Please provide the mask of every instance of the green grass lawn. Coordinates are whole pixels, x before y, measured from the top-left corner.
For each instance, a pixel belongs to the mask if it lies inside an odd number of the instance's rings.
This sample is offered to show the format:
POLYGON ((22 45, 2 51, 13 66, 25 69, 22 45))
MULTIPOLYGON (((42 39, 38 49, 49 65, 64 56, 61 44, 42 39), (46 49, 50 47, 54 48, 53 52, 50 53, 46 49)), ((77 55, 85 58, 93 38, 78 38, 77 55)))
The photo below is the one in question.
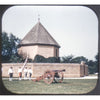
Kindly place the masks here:
POLYGON ((6 88, 10 91, 14 93, 23 94, 82 94, 87 93, 91 91, 95 88, 97 80, 95 79, 64 79, 62 83, 57 83, 47 84, 43 82, 45 81, 36 82, 30 81, 26 80, 28 81, 22 80, 23 81, 13 80, 14 81, 3 80, 3 82, 6 88))

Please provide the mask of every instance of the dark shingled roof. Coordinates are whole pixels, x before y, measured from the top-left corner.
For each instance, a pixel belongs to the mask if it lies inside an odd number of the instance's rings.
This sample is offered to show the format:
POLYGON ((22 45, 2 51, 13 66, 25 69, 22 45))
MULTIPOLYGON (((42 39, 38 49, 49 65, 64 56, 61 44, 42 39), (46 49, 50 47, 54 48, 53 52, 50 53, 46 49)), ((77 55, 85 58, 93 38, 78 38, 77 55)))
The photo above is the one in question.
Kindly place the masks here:
POLYGON ((20 47, 22 45, 32 45, 36 44, 45 45, 51 45, 55 46, 60 47, 60 46, 53 38, 44 27, 39 21, 27 34, 22 40, 20 43, 20 47))

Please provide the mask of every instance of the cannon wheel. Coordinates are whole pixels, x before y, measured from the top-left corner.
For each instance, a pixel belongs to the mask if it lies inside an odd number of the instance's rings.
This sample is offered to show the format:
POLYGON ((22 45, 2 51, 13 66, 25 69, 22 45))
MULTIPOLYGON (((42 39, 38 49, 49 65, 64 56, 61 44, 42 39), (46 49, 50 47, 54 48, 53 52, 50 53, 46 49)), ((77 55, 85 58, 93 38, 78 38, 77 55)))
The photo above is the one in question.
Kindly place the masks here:
POLYGON ((57 84, 59 82, 60 84, 63 80, 64 75, 63 72, 57 72, 59 73, 55 73, 54 78, 54 80, 57 84))
POLYGON ((53 82, 54 78, 54 73, 50 71, 46 71, 44 74, 44 75, 43 79, 45 83, 50 84, 53 82))

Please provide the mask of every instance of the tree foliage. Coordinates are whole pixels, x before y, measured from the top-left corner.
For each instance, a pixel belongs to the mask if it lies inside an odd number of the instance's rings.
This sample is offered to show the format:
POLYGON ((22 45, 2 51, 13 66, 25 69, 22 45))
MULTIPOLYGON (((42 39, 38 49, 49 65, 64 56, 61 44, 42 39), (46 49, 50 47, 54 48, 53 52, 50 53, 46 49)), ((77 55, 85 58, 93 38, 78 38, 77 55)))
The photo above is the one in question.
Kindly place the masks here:
POLYGON ((18 62, 19 60, 19 63, 22 59, 21 56, 18 55, 17 50, 18 45, 20 41, 20 39, 16 37, 12 34, 11 33, 8 37, 8 34, 5 32, 3 32, 2 35, 2 53, 1 51, 2 62, 8 63, 9 62, 18 62))
POLYGON ((81 56, 77 57, 72 56, 74 55, 65 56, 61 58, 61 63, 81 63, 81 61, 84 61, 88 66, 89 72, 90 74, 94 74, 94 73, 98 72, 98 57, 99 59, 98 55, 98 53, 95 57, 95 61, 91 60, 89 60, 85 57, 81 56))
POLYGON ((76 57, 72 56, 74 55, 71 55, 67 56, 61 57, 61 63, 81 63, 81 61, 84 61, 86 64, 88 61, 88 59, 82 56, 76 57))
POLYGON ((98 72, 98 65, 99 67, 98 62, 99 58, 98 60, 99 56, 98 58, 98 53, 95 57, 95 61, 91 60, 90 59, 87 63, 90 75, 91 74, 98 72))
POLYGON ((52 57, 46 58, 40 55, 36 55, 33 62, 38 63, 59 63, 60 61, 60 59, 55 57, 52 57))
POLYGON ((72 55, 68 55, 70 56, 65 56, 61 58, 61 63, 71 63, 73 59, 74 56, 72 55))

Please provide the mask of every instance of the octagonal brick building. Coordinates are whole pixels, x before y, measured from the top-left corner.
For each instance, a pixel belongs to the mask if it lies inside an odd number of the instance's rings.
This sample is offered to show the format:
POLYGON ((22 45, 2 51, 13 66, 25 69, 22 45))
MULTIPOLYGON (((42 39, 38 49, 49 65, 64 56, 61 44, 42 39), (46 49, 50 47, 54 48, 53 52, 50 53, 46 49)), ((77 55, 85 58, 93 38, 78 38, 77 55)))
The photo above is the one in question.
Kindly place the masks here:
POLYGON ((59 57, 59 50, 60 46, 56 41, 49 33, 41 23, 39 20, 36 25, 31 29, 21 41, 19 45, 18 52, 18 54, 23 56, 24 58, 27 54, 30 59, 34 59, 35 56, 38 55, 44 56, 45 58, 52 57, 59 57))

